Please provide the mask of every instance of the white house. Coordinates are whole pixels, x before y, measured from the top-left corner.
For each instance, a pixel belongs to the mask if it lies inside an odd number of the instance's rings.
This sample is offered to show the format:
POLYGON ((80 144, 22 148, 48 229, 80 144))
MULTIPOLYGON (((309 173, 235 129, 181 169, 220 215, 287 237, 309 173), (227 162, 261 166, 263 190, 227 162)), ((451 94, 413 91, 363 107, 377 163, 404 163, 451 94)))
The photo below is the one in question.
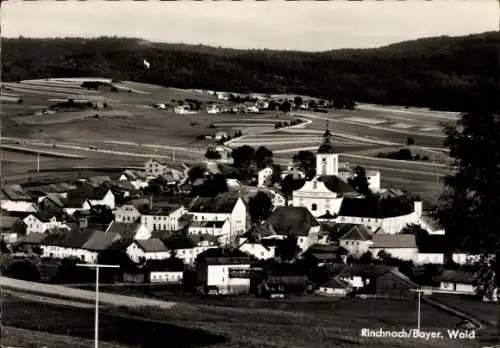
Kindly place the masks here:
POLYGON ((157 177, 162 174, 166 172, 168 168, 167 164, 158 160, 154 159, 151 159, 146 162, 145 163, 145 173, 147 177, 157 177))
POLYGON ((76 197, 70 199, 65 202, 64 203, 63 211, 67 214, 72 216, 75 212, 80 211, 90 211, 91 207, 90 201, 86 198, 82 197, 76 197))
POLYGON ((142 240, 151 238, 151 233, 143 224, 139 223, 122 223, 113 221, 108 227, 105 232, 105 234, 117 234, 123 239, 132 241, 135 240, 142 240))
POLYGON ((357 198, 345 197, 342 201, 336 222, 345 223, 362 224, 366 226, 369 230, 374 231, 381 228, 388 234, 395 234, 400 232, 406 225, 418 223, 420 220, 413 207, 401 198, 397 210, 393 206, 381 205, 377 199, 369 198, 357 198))
POLYGON ((444 292, 452 294, 461 294, 472 295, 476 294, 476 288, 474 285, 474 281, 473 277, 469 274, 460 270, 444 270, 438 278, 440 284, 439 288, 440 292, 444 292))
POLYGON ((375 193, 379 192, 381 187, 380 185, 381 180, 381 176, 380 171, 371 170, 367 170, 366 172, 366 176, 368 184, 368 188, 373 192, 375 193))
POLYGON ((176 249, 174 249, 177 257, 183 261, 185 265, 194 265, 199 254, 211 249, 218 249, 218 245, 212 240, 204 239, 206 240, 198 240, 192 236, 190 237, 193 239, 194 245, 176 249))
POLYGON ((40 243, 40 247, 42 251, 42 256, 60 259, 71 257, 76 258, 88 263, 93 263, 97 262, 98 252, 85 249, 84 246, 94 233, 94 231, 86 230, 69 230, 64 229, 63 231, 52 233, 46 236, 40 243))
POLYGON ((148 187, 149 184, 144 173, 137 170, 132 170, 126 169, 122 174, 119 179, 120 181, 125 180, 127 180, 138 190, 148 187))
POLYGON ((271 233, 270 235, 262 238, 263 239, 283 239, 290 235, 295 235, 297 238, 297 244, 302 252, 306 250, 312 245, 318 243, 320 230, 320 224, 309 211, 309 210, 303 207, 277 207, 266 221, 265 226, 271 233))
POLYGON ((251 261, 249 256, 237 249, 227 250, 217 248, 208 250, 198 255, 197 264, 197 279, 208 288, 216 288, 219 294, 225 294, 248 293, 250 289, 250 279, 249 274, 251 261))
POLYGON ((188 212, 192 217, 192 221, 224 221, 229 220, 230 224, 230 233, 232 238, 234 238, 246 231, 247 215, 247 210, 246 206, 241 198, 232 194, 222 194, 216 197, 198 197, 193 203, 188 212))
POLYGON ((67 227, 62 221, 58 221, 56 216, 50 215, 43 213, 35 213, 27 216, 23 220, 26 226, 26 234, 35 233, 43 233, 52 228, 60 228, 67 227))
POLYGON ((445 257, 444 253, 434 252, 435 253, 425 252, 419 252, 417 255, 417 260, 416 258, 415 263, 420 264, 436 264, 443 265, 445 262, 445 257))
POLYGON ((135 240, 127 247, 126 252, 132 261, 138 263, 142 260, 160 260, 169 258, 171 254, 166 247, 162 241, 158 238, 149 238, 151 239, 135 240))
POLYGON ((113 193, 110 189, 100 189, 96 190, 93 196, 89 198, 89 202, 91 206, 98 205, 102 205, 106 206, 112 210, 115 209, 115 197, 113 193))
POLYGON ((175 231, 179 229, 179 221, 180 217, 186 213, 186 209, 180 205, 164 205, 166 206, 155 208, 148 212, 141 215, 141 222, 150 232, 158 230, 167 231, 175 231))
POLYGON ((476 255, 463 252, 456 252, 452 254, 452 259, 454 263, 461 265, 473 264, 480 260, 481 256, 482 255, 476 254, 476 255))
POLYGON ((258 181, 257 179, 258 185, 256 186, 260 187, 264 187, 268 186, 271 182, 272 177, 273 173, 273 169, 271 167, 267 167, 258 171, 258 181))
POLYGON ((321 295, 325 295, 345 297, 352 289, 350 284, 336 277, 331 279, 327 282, 321 285, 317 291, 317 294, 321 295))
POLYGON ((220 108, 218 106, 214 105, 209 105, 207 108, 207 113, 210 114, 216 114, 221 112, 220 108))
POLYGON ((245 240, 239 245, 238 249, 248 255, 256 259, 261 260, 265 260, 275 258, 276 254, 275 253, 275 246, 266 246, 259 242, 251 240, 245 240))
POLYGON ((142 213, 148 212, 151 205, 149 199, 139 199, 121 206, 114 211, 115 218, 115 222, 134 223, 138 221, 142 215, 142 213))
POLYGON ((201 221, 199 220, 191 222, 188 228, 188 233, 192 235, 200 235, 225 236, 229 236, 231 232, 230 222, 228 218, 227 220, 223 221, 201 221))
POLYGON ((372 244, 372 235, 365 226, 358 224, 339 224, 340 229, 345 232, 339 239, 339 244, 344 248, 349 251, 350 254, 356 257, 359 257, 363 254, 367 252, 372 244))
POLYGON ((3 185, 0 194, 0 203, 3 210, 15 212, 37 212, 36 205, 32 203, 32 199, 30 195, 24 191, 20 185, 3 185))
POLYGON ((391 256, 402 260, 415 262, 417 259, 418 250, 416 242, 415 235, 411 234, 374 234, 372 238, 373 244, 371 245, 369 250, 374 257, 378 257, 380 252, 383 250, 391 256))
POLYGON ((1 208, 6 211, 14 212, 33 213, 37 212, 37 208, 35 204, 30 202, 20 201, 19 201, 2 200, 1 204, 1 208))
POLYGON ((175 271, 165 270, 163 271, 157 270, 150 272, 150 282, 153 283, 164 283, 177 284, 182 283, 183 277, 183 271, 175 271))
POLYGON ((272 198, 271 198, 273 206, 275 207, 284 206, 286 205, 286 200, 284 194, 275 190, 270 189, 269 192, 272 198))

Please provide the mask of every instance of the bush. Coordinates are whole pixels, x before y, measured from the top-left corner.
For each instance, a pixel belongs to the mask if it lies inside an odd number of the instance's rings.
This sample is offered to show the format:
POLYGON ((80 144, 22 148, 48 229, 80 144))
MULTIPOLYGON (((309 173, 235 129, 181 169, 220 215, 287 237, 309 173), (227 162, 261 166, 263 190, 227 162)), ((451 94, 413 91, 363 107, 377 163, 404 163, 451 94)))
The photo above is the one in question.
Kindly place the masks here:
POLYGON ((207 159, 221 159, 221 154, 217 151, 211 148, 207 149, 205 156, 207 159))
POLYGON ((429 159, 430 158, 426 155, 425 154, 422 158, 423 161, 428 161, 429 159))
POLYGON ((408 137, 407 140, 407 145, 414 145, 415 143, 415 141, 413 137, 408 137))
POLYGON ((417 153, 414 157, 415 160, 420 160, 420 155, 418 154, 417 153))
POLYGON ((196 140, 204 140, 205 139, 205 135, 198 135, 196 138, 196 140))
POLYGON ((209 127, 209 128, 213 129, 216 128, 214 124, 210 124, 209 127))
POLYGON ((40 281, 41 276, 38 267, 33 263, 27 260, 23 260, 19 261, 15 261, 8 265, 4 273, 5 276, 21 280, 29 281, 33 281, 37 282, 40 281))

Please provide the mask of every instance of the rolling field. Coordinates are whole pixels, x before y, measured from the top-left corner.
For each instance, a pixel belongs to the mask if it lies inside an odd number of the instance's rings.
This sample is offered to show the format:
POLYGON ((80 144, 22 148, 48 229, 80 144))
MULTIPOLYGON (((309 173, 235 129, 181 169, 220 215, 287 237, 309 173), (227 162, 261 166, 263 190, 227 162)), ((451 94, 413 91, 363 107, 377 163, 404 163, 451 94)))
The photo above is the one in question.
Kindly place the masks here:
MULTIPOLYGON (((103 347, 125 347, 129 346, 156 347, 159 342, 175 342, 175 347, 267 347, 335 347, 348 348, 368 346, 373 347, 422 347, 422 343, 427 347, 477 347, 477 341, 452 341, 448 339, 423 341, 416 339, 388 339, 360 338, 361 328, 398 330, 415 328, 416 322, 416 301, 333 299, 309 298, 310 304, 307 299, 274 301, 255 299, 227 302, 223 300, 203 301, 199 304, 178 304, 168 309, 161 309, 154 307, 125 307, 103 306, 101 311, 100 339, 108 344, 103 347)), ((93 334, 93 310, 68 302, 57 304, 57 300, 50 300, 40 297, 3 295, 2 299, 3 323, 7 330, 25 330, 25 340, 43 333, 50 333, 60 340, 65 336, 70 336, 90 342, 93 334)), ((421 308, 422 329, 442 331, 456 328, 461 320, 424 303, 421 308)))
MULTIPOLYGON (((197 140, 197 136, 225 132, 231 135, 237 130, 243 131, 243 137, 231 141, 232 148, 246 144, 254 147, 265 146, 275 153, 276 162, 287 164, 296 152, 303 150, 315 151, 321 142, 327 120, 332 134, 333 145, 341 155, 341 161, 381 171, 383 184, 415 189, 420 193, 434 192, 439 187, 436 176, 444 175, 446 171, 416 163, 406 163, 395 161, 380 162, 375 157, 377 153, 397 149, 406 145, 407 137, 413 137, 415 144, 412 148, 413 154, 426 155, 440 165, 449 163, 449 157, 442 151, 428 151, 443 149, 442 123, 456 120, 456 114, 417 109, 410 109, 361 104, 355 111, 332 110, 327 113, 293 112, 289 115, 273 112, 254 114, 210 114, 203 112, 188 115, 176 114, 172 111, 155 109, 151 105, 157 103, 167 103, 171 107, 181 100, 194 99, 202 102, 218 102, 214 96, 191 90, 183 90, 124 81, 112 83, 119 91, 112 93, 108 87, 94 92, 80 87, 81 81, 98 79, 58 79, 22 81, 18 83, 5 83, 2 93, 8 96, 18 96, 23 98, 23 104, 8 103, 2 108, 3 122, 3 142, 12 145, 8 138, 20 138, 28 142, 22 146, 35 150, 53 151, 85 157, 77 161, 70 159, 41 157, 41 165, 46 169, 77 166, 122 165, 139 166, 152 155, 166 160, 171 159, 174 151, 177 160, 193 160, 201 158, 211 141, 197 140), (50 115, 39 114, 51 105, 69 98, 87 98, 91 100, 106 100, 109 109, 57 112, 50 115), (297 118, 301 118, 309 122, 298 127, 274 130, 275 122, 286 122, 297 118), (47 144, 32 144, 37 141, 42 141, 47 144)), ((37 159, 6 152, 2 160, 2 175, 10 175, 35 168, 37 159)))

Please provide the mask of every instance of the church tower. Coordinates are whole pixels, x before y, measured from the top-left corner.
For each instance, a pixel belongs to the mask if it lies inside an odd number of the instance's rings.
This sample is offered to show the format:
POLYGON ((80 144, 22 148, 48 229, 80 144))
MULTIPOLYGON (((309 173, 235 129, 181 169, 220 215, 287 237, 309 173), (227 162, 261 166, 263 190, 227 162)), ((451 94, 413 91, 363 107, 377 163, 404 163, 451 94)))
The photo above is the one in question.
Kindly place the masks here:
POLYGON ((316 157, 316 176, 333 175, 338 176, 338 154, 336 154, 332 145, 331 144, 331 134, 328 126, 328 122, 327 120, 326 130, 324 134, 323 142, 318 149, 316 157))

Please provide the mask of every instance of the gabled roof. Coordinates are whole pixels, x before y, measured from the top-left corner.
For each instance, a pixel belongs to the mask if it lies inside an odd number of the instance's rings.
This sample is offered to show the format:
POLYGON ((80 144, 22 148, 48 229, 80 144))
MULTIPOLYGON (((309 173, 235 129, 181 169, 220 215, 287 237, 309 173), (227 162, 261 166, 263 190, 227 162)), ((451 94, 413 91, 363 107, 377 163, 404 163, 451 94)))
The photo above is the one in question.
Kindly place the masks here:
POLYGON ((150 238, 150 239, 142 240, 136 240, 132 243, 134 243, 145 252, 165 252, 169 250, 167 248, 160 238, 150 238))
POLYGON ((348 240, 365 241, 373 239, 370 233, 367 228, 363 225, 355 224, 345 224, 347 225, 340 227, 344 230, 348 230, 347 231, 340 239, 341 240, 348 240))
POLYGON ((154 208, 148 212, 143 214, 143 215, 154 216, 169 216, 169 215, 182 207, 181 205, 169 205, 165 204, 164 206, 154 208))
POLYGON ((112 183, 112 189, 119 191, 125 191, 132 192, 137 191, 136 187, 129 182, 131 181, 125 180, 114 180, 112 183))
POLYGON ((348 283, 336 277, 329 280, 329 281, 321 285, 321 287, 325 288, 340 289, 347 289, 351 286, 348 283))
POLYGON ((0 229, 2 230, 6 230, 10 229, 17 223, 23 223, 21 219, 18 217, 12 216, 8 216, 0 215, 0 229))
POLYGON ((31 196, 25 192, 25 190, 20 186, 22 185, 3 185, 2 189, 2 193, 10 200, 15 201, 31 201, 31 196))
POLYGON ((84 197, 74 197, 67 199, 64 203, 64 208, 82 208, 85 202, 89 200, 88 199, 84 197))
POLYGON ((339 177, 334 175, 325 175, 314 178, 319 181, 324 183, 325 187, 332 192, 343 194, 353 194, 357 195, 359 194, 354 188, 339 177))
POLYGON ((76 188, 76 186, 68 183, 63 183, 65 182, 61 183, 51 184, 50 187, 57 193, 65 193, 76 188))
POLYGON ((113 180, 109 177, 111 176, 92 176, 87 179, 88 183, 89 183, 92 185, 94 185, 99 186, 104 184, 105 183, 111 183, 112 181, 113 180))
POLYGON ((326 213, 316 218, 319 219, 323 219, 321 220, 326 219, 324 220, 329 219, 335 219, 336 217, 336 215, 331 214, 328 210, 326 213))
POLYGON ((36 218, 41 222, 43 223, 47 223, 51 221, 49 220, 56 215, 45 212, 40 211, 35 213, 29 214, 32 215, 36 218))
POLYGON ((308 236, 311 228, 319 225, 319 223, 306 207, 277 207, 271 214, 266 223, 272 231, 279 235, 285 235, 308 236))
POLYGON ((389 202, 375 198, 355 198, 345 197, 342 202, 338 215, 341 216, 370 218, 380 219, 410 214, 414 210, 412 205, 401 199, 394 199, 389 202))
POLYGON ((44 200, 47 199, 54 203, 57 206, 61 208, 63 208, 67 202, 67 199, 64 197, 58 194, 48 194, 44 199, 44 200))
POLYGON ((245 238, 248 240, 244 243, 259 243, 261 238, 270 236, 275 234, 269 229, 268 225, 264 224, 261 225, 254 225, 249 228, 245 233, 241 235, 241 238, 245 238))
POLYGON ((441 282, 455 283, 460 284, 474 284, 474 277, 472 274, 465 272, 461 270, 445 270, 435 279, 441 282))
POLYGON ((384 249, 405 248, 417 248, 416 240, 415 235, 409 234, 375 234, 372 239, 373 243, 370 248, 384 249))
POLYGON ((113 221, 108 227, 105 233, 114 233, 118 234, 122 238, 126 240, 134 240, 135 236, 142 225, 139 223, 127 223, 117 222, 113 221))
POLYGON ((83 246, 83 249, 94 251, 102 251, 107 249, 115 242, 120 238, 118 234, 114 233, 105 233, 101 231, 94 231, 93 233, 83 246))
POLYGON ((26 236, 22 241, 22 243, 27 244, 32 244, 37 245, 41 244, 43 240, 47 237, 47 234, 39 233, 33 233, 26 235, 26 236))
POLYGON ((73 230, 67 231, 65 237, 61 240, 59 244, 55 244, 62 247, 71 248, 82 248, 84 245, 90 238, 94 232, 93 230, 84 229, 82 230, 73 230))
POLYGON ((249 256, 243 252, 238 249, 211 248, 199 254, 197 258, 197 262, 204 262, 208 264, 250 264, 251 260, 249 256))
POLYGON ((107 188, 103 187, 99 187, 95 189, 93 194, 89 197, 89 199, 96 200, 102 200, 110 190, 107 188))
POLYGON ((216 197, 198 197, 190 208, 189 211, 192 213, 231 213, 234 207, 239 199, 239 197, 234 195, 221 194, 216 197))

